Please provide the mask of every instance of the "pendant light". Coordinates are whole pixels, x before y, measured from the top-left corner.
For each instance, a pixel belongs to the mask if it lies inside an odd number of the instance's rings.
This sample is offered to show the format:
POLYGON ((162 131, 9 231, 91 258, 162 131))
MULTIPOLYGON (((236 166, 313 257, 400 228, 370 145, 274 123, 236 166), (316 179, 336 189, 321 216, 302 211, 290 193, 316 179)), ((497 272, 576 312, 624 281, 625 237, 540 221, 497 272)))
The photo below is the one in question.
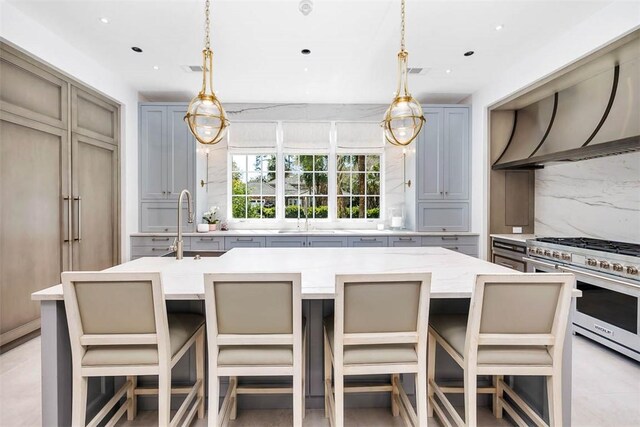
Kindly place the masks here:
POLYGON ((210 48, 210 0, 206 0, 205 9, 205 47, 203 50, 203 74, 202 87, 197 96, 192 99, 188 107, 185 119, 191 132, 198 141, 203 144, 215 144, 221 141, 225 136, 229 123, 224 110, 220 102, 213 91, 213 77, 212 79, 213 68, 212 63, 213 53, 210 48))
POLYGON ((405 0, 401 0, 401 40, 400 51, 398 54, 398 85, 396 96, 387 110, 382 123, 384 130, 385 137, 389 143, 396 145, 405 146, 411 143, 418 135, 425 121, 420 104, 411 96, 408 90, 408 81, 407 65, 408 53, 405 49, 405 0))

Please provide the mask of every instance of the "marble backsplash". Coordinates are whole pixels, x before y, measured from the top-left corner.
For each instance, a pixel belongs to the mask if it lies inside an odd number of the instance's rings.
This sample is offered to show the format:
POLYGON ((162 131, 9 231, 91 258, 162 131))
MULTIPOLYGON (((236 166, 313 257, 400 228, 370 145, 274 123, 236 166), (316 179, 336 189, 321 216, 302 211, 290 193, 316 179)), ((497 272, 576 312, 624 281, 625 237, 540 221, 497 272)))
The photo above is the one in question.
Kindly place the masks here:
POLYGON ((536 172, 535 189, 535 231, 537 235, 589 237, 640 243, 640 152, 632 153, 548 166, 536 172))
MULTIPOLYGON (((388 106, 379 104, 224 104, 230 121, 236 120, 251 121, 361 121, 368 122, 381 120, 385 111, 388 106)), ((200 216, 210 206, 219 206, 222 219, 227 219, 228 204, 227 187, 228 149, 226 140, 209 148, 208 159, 208 176, 206 156, 203 146, 199 145, 197 173, 197 181, 208 178, 209 184, 205 190, 198 185, 198 201, 197 212, 200 216)), ((405 191, 403 183, 402 148, 385 144, 384 177, 384 211, 405 203, 405 191)), ((414 148, 408 148, 407 163, 414 162, 414 148)), ((261 224, 261 227, 271 227, 282 228, 283 224, 274 222, 261 224)), ((327 227, 335 229, 338 224, 324 223, 316 223, 317 228, 327 227)), ((361 227, 375 228, 375 222, 362 222, 361 227)), ((234 223, 234 228, 243 228, 242 223, 234 223)), ((412 224, 412 218, 407 218, 408 225, 412 224)), ((409 176, 406 177, 415 182, 415 177, 409 176)), ((408 166, 407 173, 413 172, 408 166)), ((354 228, 353 222, 348 228, 354 228)))

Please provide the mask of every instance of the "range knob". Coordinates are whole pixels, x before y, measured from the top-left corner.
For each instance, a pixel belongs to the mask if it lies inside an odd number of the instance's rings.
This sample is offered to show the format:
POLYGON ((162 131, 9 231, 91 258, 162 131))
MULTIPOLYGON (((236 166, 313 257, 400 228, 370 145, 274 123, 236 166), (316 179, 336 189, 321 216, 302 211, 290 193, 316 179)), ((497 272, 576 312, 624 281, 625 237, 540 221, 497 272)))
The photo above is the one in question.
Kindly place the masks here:
POLYGON ((544 250, 544 252, 543 252, 545 256, 551 256, 551 251, 549 250, 544 250))
POLYGON ((626 269, 627 274, 637 275, 638 273, 638 268, 637 268, 633 266, 627 266, 626 269))
POLYGON ((598 264, 597 260, 596 260, 592 258, 587 258, 586 263, 590 266, 597 266, 598 264))
POLYGON ((613 263, 612 266, 613 271, 618 272, 622 272, 624 269, 623 265, 622 265, 618 263, 613 263))
POLYGON ((543 250, 540 248, 536 248, 535 250, 536 254, 541 255, 543 254, 543 250))
POLYGON ((563 260, 567 260, 570 261, 571 259, 571 254, 567 253, 562 253, 562 255, 561 255, 563 260))
POLYGON ((601 268, 605 269, 609 269, 610 267, 610 266, 609 262, 605 261, 600 261, 599 264, 601 268))
POLYGON ((553 251, 552 256, 555 258, 560 259, 560 253, 557 251, 553 251))

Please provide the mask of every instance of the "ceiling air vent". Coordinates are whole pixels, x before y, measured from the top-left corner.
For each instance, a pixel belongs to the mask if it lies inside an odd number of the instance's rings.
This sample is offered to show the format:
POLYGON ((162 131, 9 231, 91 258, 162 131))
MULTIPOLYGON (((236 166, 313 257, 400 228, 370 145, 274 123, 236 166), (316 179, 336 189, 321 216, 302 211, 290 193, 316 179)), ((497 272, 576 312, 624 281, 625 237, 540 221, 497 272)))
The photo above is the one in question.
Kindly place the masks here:
POLYGON ((417 67, 408 67, 407 72, 412 75, 424 75, 428 73, 430 69, 431 68, 417 67))

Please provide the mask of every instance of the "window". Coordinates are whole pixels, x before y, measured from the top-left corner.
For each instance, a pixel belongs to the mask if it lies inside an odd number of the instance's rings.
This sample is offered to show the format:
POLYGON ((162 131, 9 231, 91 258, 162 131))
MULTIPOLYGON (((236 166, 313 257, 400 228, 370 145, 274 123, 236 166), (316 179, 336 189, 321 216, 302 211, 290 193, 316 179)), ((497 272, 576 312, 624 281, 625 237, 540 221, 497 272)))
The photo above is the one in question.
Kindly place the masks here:
POLYGON ((276 192, 277 188, 276 181, 276 154, 259 154, 257 155, 232 155, 232 218, 276 218, 276 192))
POLYGON ((380 155, 337 155, 336 171, 337 181, 337 219, 360 218, 380 218, 380 184, 381 180, 380 167, 380 155))
POLYGON ((285 218, 328 218, 329 214, 328 203, 328 155, 284 155, 284 170, 285 218))

